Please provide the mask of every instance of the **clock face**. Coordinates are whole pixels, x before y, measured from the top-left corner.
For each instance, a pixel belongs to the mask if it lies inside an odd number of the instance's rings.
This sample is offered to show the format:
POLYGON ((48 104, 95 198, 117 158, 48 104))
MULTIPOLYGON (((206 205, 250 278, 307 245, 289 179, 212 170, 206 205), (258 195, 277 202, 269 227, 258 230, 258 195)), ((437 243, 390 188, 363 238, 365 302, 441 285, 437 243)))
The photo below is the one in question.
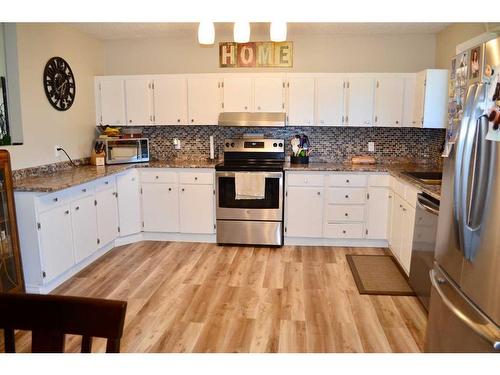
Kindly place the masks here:
POLYGON ((44 70, 43 82, 46 95, 51 105, 56 109, 62 111, 68 110, 74 102, 76 90, 75 80, 71 69, 68 63, 61 57, 52 57, 47 63, 44 70))

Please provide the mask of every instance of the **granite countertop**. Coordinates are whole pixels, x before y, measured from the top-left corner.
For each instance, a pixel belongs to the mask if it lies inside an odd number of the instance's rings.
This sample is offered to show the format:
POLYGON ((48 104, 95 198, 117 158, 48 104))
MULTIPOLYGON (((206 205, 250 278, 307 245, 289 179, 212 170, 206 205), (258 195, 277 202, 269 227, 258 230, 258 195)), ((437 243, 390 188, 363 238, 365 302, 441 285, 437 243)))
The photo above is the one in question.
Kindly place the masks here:
MULTIPOLYGON (((153 161, 146 163, 126 164, 99 166, 85 165, 36 176, 26 176, 14 181, 14 190, 20 192, 52 192, 68 188, 127 170, 133 168, 213 168, 221 160, 193 159, 177 159, 169 161, 153 161)), ((355 165, 350 163, 312 162, 307 165, 293 165, 287 162, 283 168, 287 171, 327 171, 350 172, 387 172, 412 184, 437 199, 440 198, 441 185, 425 185, 403 174, 404 171, 440 171, 441 167, 431 164, 399 163, 384 163, 369 165, 355 165)))
POLYGON ((419 171, 441 171, 442 167, 438 165, 434 164, 406 163, 380 163, 368 165, 366 164, 338 163, 322 162, 312 162, 305 165, 286 163, 284 169, 288 171, 327 171, 350 172, 387 172, 394 176, 399 178, 415 186, 422 191, 439 200, 441 191, 441 185, 430 185, 424 184, 402 173, 404 172, 419 171))
POLYGON ((85 165, 36 176, 26 176, 13 181, 14 191, 35 192, 51 192, 58 191, 114 174, 133 168, 213 168, 219 161, 183 159, 177 159, 173 161, 153 161, 146 163, 124 164, 111 165, 101 166, 85 165))

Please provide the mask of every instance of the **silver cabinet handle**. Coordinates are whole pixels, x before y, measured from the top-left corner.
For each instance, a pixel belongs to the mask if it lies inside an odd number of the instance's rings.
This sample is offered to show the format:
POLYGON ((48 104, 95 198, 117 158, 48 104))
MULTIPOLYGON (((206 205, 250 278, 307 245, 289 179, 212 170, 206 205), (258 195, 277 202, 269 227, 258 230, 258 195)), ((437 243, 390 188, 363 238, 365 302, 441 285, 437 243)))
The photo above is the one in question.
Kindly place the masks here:
POLYGON ((491 332, 497 331, 497 328, 492 326, 488 319, 478 310, 474 306, 470 305, 473 311, 477 313, 484 320, 484 324, 478 323, 473 320, 453 304, 443 291, 441 285, 445 285, 448 284, 447 280, 438 276, 434 270, 430 270, 430 277, 432 285, 447 308, 458 318, 476 333, 490 343, 495 351, 500 351, 500 337, 494 337, 491 332))

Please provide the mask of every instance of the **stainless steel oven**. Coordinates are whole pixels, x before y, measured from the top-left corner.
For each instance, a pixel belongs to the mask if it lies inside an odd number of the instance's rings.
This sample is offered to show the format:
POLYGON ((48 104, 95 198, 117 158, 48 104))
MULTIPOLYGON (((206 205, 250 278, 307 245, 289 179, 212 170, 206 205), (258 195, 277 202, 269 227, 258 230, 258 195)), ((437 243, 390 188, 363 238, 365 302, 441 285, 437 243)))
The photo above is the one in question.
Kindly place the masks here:
POLYGON ((284 151, 284 140, 255 139, 251 140, 243 139, 225 141, 224 162, 216 166, 216 194, 217 242, 221 244, 240 244, 281 246, 283 242, 283 197, 284 175, 283 171, 284 151), (236 173, 251 173, 253 178, 264 178, 264 193, 262 197, 247 199, 237 199, 236 173))

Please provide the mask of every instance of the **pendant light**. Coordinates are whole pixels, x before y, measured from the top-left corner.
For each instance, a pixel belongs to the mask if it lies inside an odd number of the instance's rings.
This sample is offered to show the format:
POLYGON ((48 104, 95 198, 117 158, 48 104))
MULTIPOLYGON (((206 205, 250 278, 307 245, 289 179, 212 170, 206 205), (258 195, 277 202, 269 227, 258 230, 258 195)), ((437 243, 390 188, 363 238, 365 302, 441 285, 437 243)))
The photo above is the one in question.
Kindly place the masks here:
POLYGON ((234 28, 233 32, 234 42, 241 43, 245 43, 249 42, 250 38, 250 26, 249 22, 235 22, 234 24, 234 28))
POLYGON ((270 29, 270 40, 274 42, 279 42, 286 41, 287 35, 287 23, 285 22, 271 22, 270 29))
POLYGON ((199 23, 198 32, 198 40, 199 44, 206 45, 210 45, 214 44, 215 39, 215 35, 214 22, 209 22, 203 21, 199 23))

